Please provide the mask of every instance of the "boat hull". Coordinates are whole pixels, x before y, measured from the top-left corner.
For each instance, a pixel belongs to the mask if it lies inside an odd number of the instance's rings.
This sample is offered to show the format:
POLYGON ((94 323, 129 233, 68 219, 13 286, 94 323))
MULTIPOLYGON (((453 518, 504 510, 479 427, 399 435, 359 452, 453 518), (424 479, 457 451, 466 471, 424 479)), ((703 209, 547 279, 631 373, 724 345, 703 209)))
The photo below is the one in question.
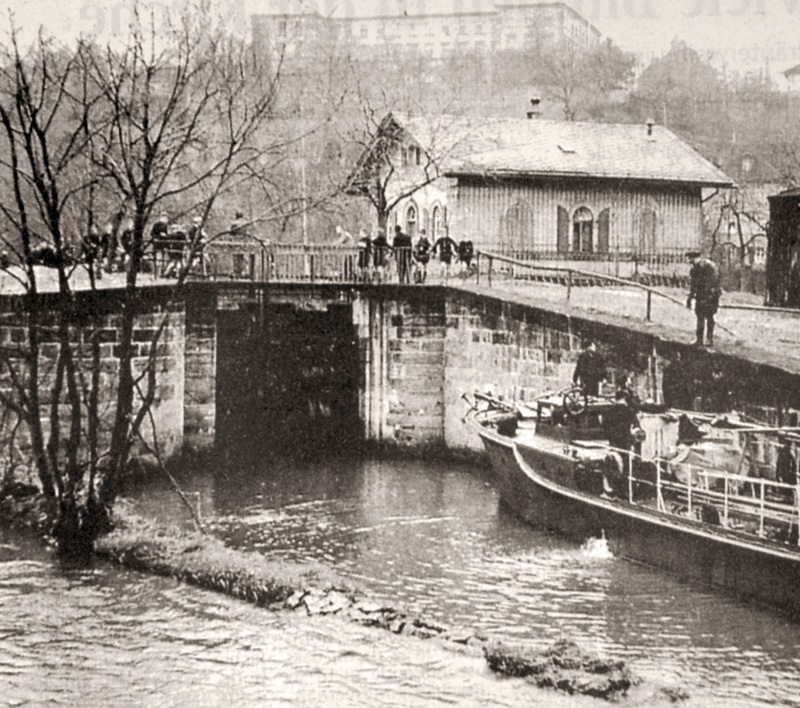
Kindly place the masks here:
POLYGON ((686 518, 659 512, 623 501, 608 499, 561 486, 554 482, 558 475, 571 476, 571 461, 565 456, 526 448, 520 450, 513 440, 476 424, 492 464, 502 502, 526 522, 567 535, 579 541, 605 534, 613 555, 669 571, 685 580, 718 587, 744 598, 768 604, 787 612, 795 619, 800 619, 800 549, 792 546, 773 544, 686 518))

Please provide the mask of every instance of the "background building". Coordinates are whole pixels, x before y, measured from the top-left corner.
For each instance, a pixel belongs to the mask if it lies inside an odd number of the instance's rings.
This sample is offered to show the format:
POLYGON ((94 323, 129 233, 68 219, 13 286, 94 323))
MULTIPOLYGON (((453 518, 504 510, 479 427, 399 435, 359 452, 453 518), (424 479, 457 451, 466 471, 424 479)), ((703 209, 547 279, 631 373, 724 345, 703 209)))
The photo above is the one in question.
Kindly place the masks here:
POLYGON ((395 154, 384 153, 395 175, 389 189, 406 195, 415 182, 421 187, 401 200, 389 216, 388 225, 399 224, 412 236, 422 227, 435 237, 446 232, 457 241, 470 240, 483 250, 502 252, 523 259, 552 258, 583 261, 606 261, 616 258, 640 262, 652 259, 683 261, 686 249, 700 249, 703 229, 702 200, 703 189, 732 187, 731 179, 670 131, 656 125, 566 122, 540 119, 468 118, 451 116, 417 117, 393 114, 384 123, 384 130, 393 136, 395 154))
POLYGON ((520 50, 550 42, 565 42, 568 46, 589 47, 600 42, 600 32, 576 11, 564 3, 525 4, 497 3, 489 10, 482 12, 388 15, 364 17, 327 17, 311 11, 288 14, 258 14, 251 17, 254 43, 274 53, 283 53, 287 57, 302 56, 303 47, 314 41, 325 40, 356 49, 366 58, 379 51, 393 50, 441 60, 452 54, 466 52, 486 55, 503 50, 520 50))

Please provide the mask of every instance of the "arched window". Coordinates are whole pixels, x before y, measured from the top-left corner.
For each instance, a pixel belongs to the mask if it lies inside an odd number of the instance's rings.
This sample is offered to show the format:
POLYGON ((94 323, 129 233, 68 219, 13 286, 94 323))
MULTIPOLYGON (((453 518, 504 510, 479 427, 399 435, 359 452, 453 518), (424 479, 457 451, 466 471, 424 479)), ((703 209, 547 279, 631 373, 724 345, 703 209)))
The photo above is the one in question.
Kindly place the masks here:
POLYGON ((433 208, 431 214, 429 238, 434 241, 443 235, 443 208, 437 203, 433 208))
POLYGON ((417 232, 418 216, 417 206, 413 203, 410 203, 406 209, 405 216, 405 223, 406 221, 405 229, 407 234, 415 238, 417 232))
POLYGON ((638 213, 638 226, 637 230, 638 242, 638 252, 641 254, 652 254, 656 252, 657 248, 657 238, 656 240, 658 221, 658 216, 655 210, 649 207, 646 207, 638 213))
POLYGON ((508 208, 505 215, 504 232, 501 247, 508 250, 516 252, 534 249, 534 239, 533 228, 534 224, 533 211, 529 203, 524 200, 518 200, 508 208))
POLYGON ((593 236, 594 238, 594 220, 592 212, 587 207, 581 207, 574 212, 572 221, 573 227, 572 251, 576 252, 587 253, 592 253, 594 249, 593 236))

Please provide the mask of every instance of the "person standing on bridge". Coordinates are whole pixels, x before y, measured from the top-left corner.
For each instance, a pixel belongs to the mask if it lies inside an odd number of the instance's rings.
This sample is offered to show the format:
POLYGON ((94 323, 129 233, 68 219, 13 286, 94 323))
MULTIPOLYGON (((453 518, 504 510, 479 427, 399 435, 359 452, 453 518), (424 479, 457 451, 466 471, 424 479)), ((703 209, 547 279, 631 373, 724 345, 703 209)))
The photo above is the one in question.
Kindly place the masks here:
POLYGON ((376 236, 372 242, 372 247, 375 270, 375 280, 379 283, 383 282, 385 278, 384 273, 392 248, 387 239, 384 227, 378 227, 376 236))
POLYGON ((721 292, 719 270, 717 265, 711 259, 702 257, 699 251, 690 251, 685 255, 692 261, 689 274, 690 280, 690 292, 686 302, 687 308, 691 309, 693 299, 696 318, 696 338, 694 344, 698 346, 713 346, 713 340, 715 325, 714 316, 718 309, 721 292))
POLYGON ((168 223, 168 217, 166 212, 161 212, 158 216, 150 231, 150 238, 153 255, 153 260, 154 274, 159 275, 166 266, 169 234, 168 223))
POLYGON ((371 279, 371 264, 372 242, 368 234, 365 229, 360 229, 359 236, 357 243, 358 255, 358 265, 360 278, 362 282, 369 282, 371 279))
POLYGON ((208 260, 209 256, 206 252, 206 248, 208 241, 208 237, 203 225, 204 219, 199 216, 195 216, 192 221, 192 225, 189 230, 188 235, 188 247, 186 256, 187 262, 187 267, 193 267, 195 260, 199 263, 201 272, 204 277, 208 275, 208 260))
POLYGON ((402 230, 401 225, 395 225, 395 233, 392 246, 394 250, 397 267, 399 284, 410 284, 410 276, 412 257, 412 238, 402 230))
POLYGON ((440 262, 440 278, 445 282, 449 277, 451 264, 453 257, 458 251, 458 244, 447 234, 443 234, 434 244, 432 251, 434 255, 438 254, 440 262))
POLYGON ((341 248, 343 252, 342 261, 342 279, 347 282, 353 281, 355 276, 354 255, 352 249, 355 243, 355 240, 351 233, 338 224, 335 228, 335 236, 333 245, 341 248))
POLYGON ((414 248, 414 258, 416 262, 414 277, 415 283, 424 284, 426 280, 427 270, 427 265, 430 259, 430 253, 432 245, 427 236, 426 229, 421 229, 419 239, 414 248))

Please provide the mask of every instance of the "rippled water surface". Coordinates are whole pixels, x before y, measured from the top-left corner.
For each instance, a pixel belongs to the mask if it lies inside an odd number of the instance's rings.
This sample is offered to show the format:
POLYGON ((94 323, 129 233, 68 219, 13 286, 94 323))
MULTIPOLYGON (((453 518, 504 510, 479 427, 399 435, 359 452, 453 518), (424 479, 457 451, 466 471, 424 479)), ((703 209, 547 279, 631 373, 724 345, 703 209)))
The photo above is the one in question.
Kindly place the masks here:
MULTIPOLYGON (((671 577, 541 533, 519 522, 500 507, 489 476, 479 469, 454 464, 338 460, 313 464, 266 463, 237 470, 223 464, 181 480, 189 495, 232 544, 276 556, 325 562, 379 599, 441 621, 511 640, 542 645, 564 636, 587 647, 628 661, 644 681, 620 704, 631 706, 672 705, 661 689, 685 689, 687 706, 747 706, 800 705, 800 628, 770 611, 749 607, 723 595, 676 582, 671 577)), ((433 643, 363 628, 338 620, 272 613, 176 583, 103 566, 86 571, 60 569, 46 553, 15 538, 0 538, 0 705, 173 706, 347 706, 590 706, 603 702, 539 690, 520 681, 492 677, 481 658, 458 654, 433 643)), ((188 516, 167 485, 155 480, 132 493, 139 511, 185 522, 188 516)))

